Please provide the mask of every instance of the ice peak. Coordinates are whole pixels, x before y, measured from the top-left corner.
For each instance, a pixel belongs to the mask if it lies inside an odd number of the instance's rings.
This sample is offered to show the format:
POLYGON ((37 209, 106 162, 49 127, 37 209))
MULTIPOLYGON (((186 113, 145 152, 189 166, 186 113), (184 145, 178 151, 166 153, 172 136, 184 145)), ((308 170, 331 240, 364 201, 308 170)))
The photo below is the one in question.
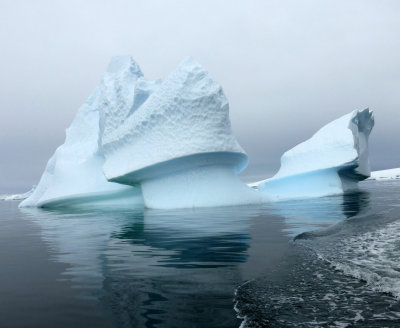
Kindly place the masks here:
POLYGON ((189 74, 194 74, 192 73, 198 74, 199 72, 203 72, 207 73, 206 69, 200 64, 197 60, 190 56, 188 56, 180 62, 175 71, 179 71, 188 73, 189 74))
POLYGON ((113 56, 111 59, 107 69, 107 73, 116 74, 120 73, 121 72, 129 70, 131 73, 139 77, 140 77, 144 76, 139 66, 130 55, 121 55, 119 56, 113 56))
POLYGON ((368 108, 365 108, 367 109, 354 111, 353 117, 351 121, 353 123, 357 126, 359 131, 362 132, 366 133, 369 135, 374 125, 374 118, 373 111, 368 108))
POLYGON ((179 65, 180 66, 201 66, 199 62, 193 57, 191 56, 187 56, 187 57, 183 59, 179 65))

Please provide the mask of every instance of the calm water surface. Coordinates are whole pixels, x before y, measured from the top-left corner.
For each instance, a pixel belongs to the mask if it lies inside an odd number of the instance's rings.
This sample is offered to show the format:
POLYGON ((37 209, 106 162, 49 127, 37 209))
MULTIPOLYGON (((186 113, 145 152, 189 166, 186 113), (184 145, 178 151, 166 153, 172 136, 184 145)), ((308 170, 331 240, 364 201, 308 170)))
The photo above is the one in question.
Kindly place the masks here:
POLYGON ((362 184, 363 191, 351 195, 269 204, 263 206, 163 211, 139 209, 110 209, 64 210, 18 209, 18 202, 0 202, 0 327, 240 327, 307 327, 356 326, 375 327, 400 325, 400 307, 397 299, 400 295, 400 243, 396 240, 400 232, 400 182, 368 182, 362 184))

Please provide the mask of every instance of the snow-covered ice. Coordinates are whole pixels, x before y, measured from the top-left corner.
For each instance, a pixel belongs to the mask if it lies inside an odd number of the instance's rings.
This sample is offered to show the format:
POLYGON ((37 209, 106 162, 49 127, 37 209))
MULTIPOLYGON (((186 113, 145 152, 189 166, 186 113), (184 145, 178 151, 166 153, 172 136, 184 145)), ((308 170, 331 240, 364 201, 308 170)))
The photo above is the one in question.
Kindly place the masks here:
POLYGON ((375 171, 371 172, 371 175, 369 179, 374 180, 391 180, 400 179, 400 168, 395 168, 391 169, 375 171))
POLYGON ((137 110, 148 97, 158 86, 162 80, 150 81, 145 80, 142 71, 136 62, 129 56, 114 56, 111 60, 107 70, 99 86, 100 92, 100 100, 99 104, 100 116, 100 144, 107 144, 109 139, 113 137, 114 133, 125 121, 129 117, 137 110))
POLYGON ((293 198, 314 197, 336 194, 356 188, 358 181, 366 179, 370 174, 368 155, 368 139, 374 124, 373 112, 366 109, 361 111, 354 111, 324 126, 309 139, 284 153, 281 159, 281 167, 276 175, 271 178, 250 185, 258 187, 258 190, 272 200, 277 200, 293 198))
POLYGON ((136 182, 131 172, 136 172, 173 159, 200 154, 213 153, 229 153, 234 167, 237 172, 242 171, 247 164, 247 156, 232 134, 230 123, 228 102, 221 88, 199 64, 192 59, 188 58, 180 64, 142 105, 121 125, 113 130, 113 134, 103 138, 103 147, 106 158, 104 171, 108 179, 123 183, 136 182))

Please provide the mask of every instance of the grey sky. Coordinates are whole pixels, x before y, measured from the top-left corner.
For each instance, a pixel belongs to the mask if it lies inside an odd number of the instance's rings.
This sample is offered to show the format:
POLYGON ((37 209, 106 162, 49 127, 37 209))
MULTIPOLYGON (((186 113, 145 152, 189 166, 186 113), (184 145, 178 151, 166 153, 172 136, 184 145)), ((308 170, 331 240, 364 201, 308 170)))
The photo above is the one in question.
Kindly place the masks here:
POLYGON ((400 166, 399 140, 400 132, 400 1, 375 0, 251 1, 188 0, 184 1, 160 0, 127 1, 119 0, 47 0, 0 0, 0 87, 0 191, 24 190, 37 182, 47 161, 57 146, 63 142, 65 128, 69 126, 77 110, 97 84, 111 56, 119 54, 131 54, 139 64, 148 79, 163 78, 185 57, 191 55, 204 65, 223 87, 230 103, 230 115, 235 135, 251 158, 247 176, 258 176, 263 171, 267 177, 278 168, 281 153, 309 137, 320 127, 332 120, 355 109, 370 108, 375 111, 376 125, 370 139, 371 162, 373 170, 400 166))

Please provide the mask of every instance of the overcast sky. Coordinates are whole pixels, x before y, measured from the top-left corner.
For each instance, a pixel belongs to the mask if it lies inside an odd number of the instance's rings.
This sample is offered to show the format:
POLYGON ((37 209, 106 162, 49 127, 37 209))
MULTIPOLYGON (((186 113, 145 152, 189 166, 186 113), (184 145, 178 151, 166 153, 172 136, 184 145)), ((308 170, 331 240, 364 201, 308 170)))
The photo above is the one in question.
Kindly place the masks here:
POLYGON ((181 0, 129 0, 47 0, 0 0, 0 91, 0 192, 26 189, 38 181, 47 161, 58 145, 63 143, 65 132, 80 105, 85 101, 100 79, 112 55, 129 54, 139 63, 147 79, 165 78, 183 58, 190 55, 197 59, 223 87, 230 103, 230 115, 235 135, 251 159, 246 176, 266 177, 278 170, 280 157, 283 152, 309 137, 323 125, 355 109, 371 108, 375 113, 376 124, 370 139, 370 156, 373 169, 400 167, 400 1, 369 0, 255 1, 181 0))

